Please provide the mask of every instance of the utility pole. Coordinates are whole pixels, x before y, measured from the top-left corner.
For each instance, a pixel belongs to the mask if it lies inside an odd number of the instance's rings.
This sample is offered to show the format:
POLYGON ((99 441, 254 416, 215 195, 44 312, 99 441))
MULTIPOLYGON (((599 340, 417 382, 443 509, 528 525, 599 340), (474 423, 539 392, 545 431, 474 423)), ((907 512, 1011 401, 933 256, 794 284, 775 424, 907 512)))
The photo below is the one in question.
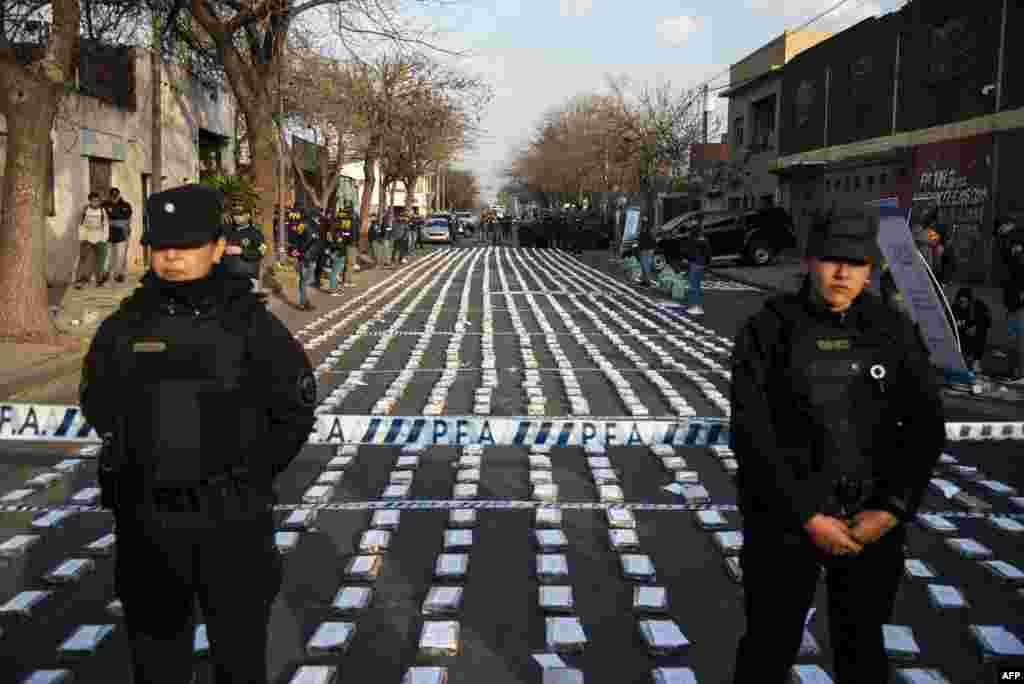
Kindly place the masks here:
MULTIPOLYGON (((1005 49, 1008 0, 1003 0, 995 88, 995 104, 994 113, 998 115, 1002 107, 1003 91, 1002 87, 1005 73, 1005 49)), ((997 131, 993 133, 992 154, 992 163, 991 200, 992 213, 991 218, 994 222, 999 209, 999 178, 1001 133, 997 131)), ((988 249, 984 250, 986 280, 991 284, 994 276, 994 252, 997 248, 997 242, 991 231, 983 230, 984 239, 989 241, 988 249)))
POLYGON ((708 111, 709 91, 709 87, 706 83, 703 87, 703 142, 705 146, 708 144, 708 111))

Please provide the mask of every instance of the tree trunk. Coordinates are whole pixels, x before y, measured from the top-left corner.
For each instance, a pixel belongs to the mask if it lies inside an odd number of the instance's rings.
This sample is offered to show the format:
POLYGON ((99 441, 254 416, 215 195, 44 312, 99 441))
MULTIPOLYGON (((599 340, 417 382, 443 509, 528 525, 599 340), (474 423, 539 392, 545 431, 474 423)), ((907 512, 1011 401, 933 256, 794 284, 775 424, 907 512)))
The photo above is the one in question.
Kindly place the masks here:
MULTIPOLYGON (((274 207, 276 194, 275 189, 276 139, 277 133, 270 107, 261 107, 253 101, 245 110, 247 134, 249 139, 253 188, 257 197, 254 220, 259 224, 267 246, 275 244, 273 227, 274 207)), ((276 262, 277 256, 276 250, 268 249, 265 258, 268 266, 276 262)))
POLYGON ((415 205, 413 197, 414 191, 418 180, 418 176, 410 176, 402 180, 406 187, 405 206, 407 209, 411 209, 415 205))
POLYGON ((0 337, 11 337, 23 340, 52 341, 56 334, 49 312, 46 279, 45 208, 48 188, 47 167, 51 142, 50 135, 56 115, 60 91, 52 84, 34 77, 24 68, 5 61, 0 63, 0 92, 5 100, 3 110, 6 116, 7 141, 0 216, 0 337))
POLYGON ((385 211, 386 203, 386 192, 388 179, 387 179, 384 171, 382 169, 381 173, 381 177, 379 185, 379 193, 378 200, 379 204, 378 211, 378 222, 382 226, 386 215, 385 211))
POLYGON ((369 248, 368 241, 368 230, 370 218, 369 213, 376 179, 374 171, 375 159, 367 153, 364 163, 364 182, 360 208, 360 221, 358 230, 357 241, 360 251, 367 253, 369 248))

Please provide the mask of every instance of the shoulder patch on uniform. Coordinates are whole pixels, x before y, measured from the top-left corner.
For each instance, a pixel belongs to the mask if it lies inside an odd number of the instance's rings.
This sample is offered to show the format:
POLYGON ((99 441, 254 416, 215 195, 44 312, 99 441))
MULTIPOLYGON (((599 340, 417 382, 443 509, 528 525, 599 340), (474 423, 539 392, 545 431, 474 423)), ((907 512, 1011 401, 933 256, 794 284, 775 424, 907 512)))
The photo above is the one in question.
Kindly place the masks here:
POLYGON ((310 372, 302 375, 298 378, 297 385, 297 396, 302 405, 308 407, 316 404, 317 394, 317 386, 316 379, 313 374, 310 372))

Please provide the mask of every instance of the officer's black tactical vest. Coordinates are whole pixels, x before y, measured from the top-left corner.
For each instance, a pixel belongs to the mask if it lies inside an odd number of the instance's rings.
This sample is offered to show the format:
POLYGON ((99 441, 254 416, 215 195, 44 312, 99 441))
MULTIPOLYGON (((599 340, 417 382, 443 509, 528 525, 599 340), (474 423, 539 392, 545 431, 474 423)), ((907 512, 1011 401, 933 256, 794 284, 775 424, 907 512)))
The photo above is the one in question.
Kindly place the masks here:
POLYGON ((235 245, 242 248, 242 255, 231 255, 225 254, 222 258, 222 262, 225 268, 231 273, 238 276, 250 278, 257 278, 259 274, 259 268, 262 257, 260 247, 264 242, 264 237, 261 230, 257 227, 252 225, 244 226, 225 226, 226 242, 230 245, 235 245))
POLYGON ((898 362, 899 342, 894 333, 881 324, 861 329, 821 321, 810 326, 793 324, 795 319, 804 324, 809 318, 805 314, 800 317, 781 316, 783 333, 780 348, 786 351, 778 366, 783 372, 777 381, 788 387, 790 405, 781 410, 796 411, 806 419, 806 435, 788 437, 809 439, 816 468, 835 478, 871 479, 877 470, 874 458, 891 451, 895 422, 890 406, 893 397, 886 383, 893 381, 893 373, 898 362))
POLYGON ((121 405, 124 411, 124 464, 140 475, 146 484, 155 487, 196 487, 236 466, 247 466, 247 456, 255 455, 265 431, 266 411, 259 408, 259 394, 247 375, 246 346, 248 319, 260 300, 249 293, 226 305, 212 299, 196 309, 147 296, 151 308, 159 300, 158 310, 148 310, 129 300, 123 334, 117 342, 116 355, 121 382, 121 405))

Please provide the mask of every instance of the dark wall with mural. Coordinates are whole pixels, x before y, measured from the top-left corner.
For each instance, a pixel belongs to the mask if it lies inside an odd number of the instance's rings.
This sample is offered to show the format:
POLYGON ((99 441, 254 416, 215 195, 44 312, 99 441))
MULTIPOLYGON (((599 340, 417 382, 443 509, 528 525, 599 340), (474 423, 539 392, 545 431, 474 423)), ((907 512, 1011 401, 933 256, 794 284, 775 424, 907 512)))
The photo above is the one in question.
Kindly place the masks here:
POLYGON ((934 205, 938 213, 938 224, 946 239, 946 249, 952 252, 956 266, 952 276, 952 280, 981 283, 986 279, 986 252, 988 245, 986 226, 991 224, 988 211, 992 176, 991 158, 992 135, 983 135, 947 142, 920 146, 915 149, 912 175, 913 185, 913 202, 934 205))
POLYGON ((968 3, 926 2, 918 0, 903 8, 908 22, 903 34, 900 76, 900 93, 897 117, 897 131, 905 131, 931 127, 992 113, 995 108, 995 89, 984 90, 996 81, 1002 0, 974 0, 968 3))
POLYGON ((1010 109, 1024 107, 1024 70, 1020 65, 1024 64, 1024 40, 1020 40, 1020 32, 1024 24, 1024 4, 1018 0, 1007 0, 1007 17, 1004 62, 1004 71, 1002 109, 1010 109))
POLYGON ((892 105, 897 33, 900 23, 900 14, 894 13, 882 17, 868 19, 805 51, 788 63, 783 71, 781 113, 781 156, 821 148, 825 142, 825 104, 827 99, 829 112, 827 141, 829 146, 882 136, 891 133, 892 105), (826 94, 826 69, 830 70, 826 94))

